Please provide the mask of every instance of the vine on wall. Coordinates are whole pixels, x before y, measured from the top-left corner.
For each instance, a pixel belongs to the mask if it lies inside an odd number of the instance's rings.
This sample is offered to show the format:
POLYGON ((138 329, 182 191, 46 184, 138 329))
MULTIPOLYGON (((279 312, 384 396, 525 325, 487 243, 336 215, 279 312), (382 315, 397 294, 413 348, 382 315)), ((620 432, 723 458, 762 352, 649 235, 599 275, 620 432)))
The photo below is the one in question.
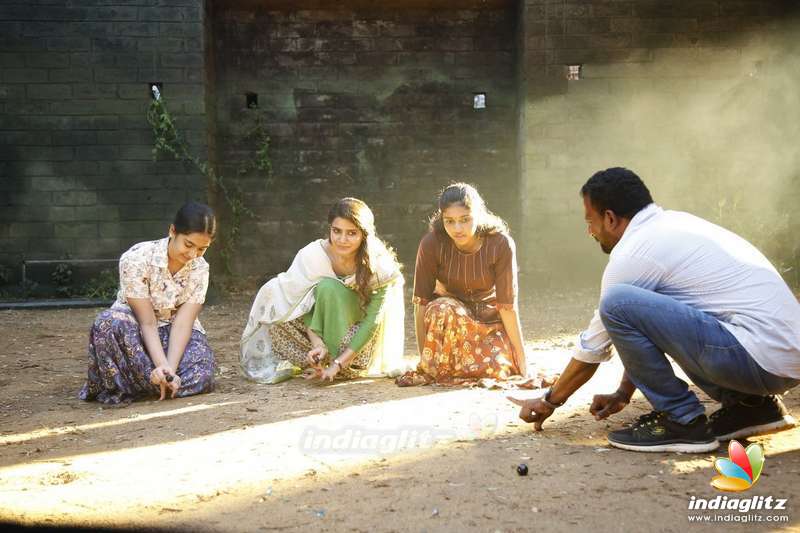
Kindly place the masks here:
POLYGON ((238 171, 241 176, 254 170, 267 178, 267 184, 272 171, 271 160, 269 156, 269 152, 270 138, 267 134, 263 118, 259 113, 251 114, 252 118, 252 126, 244 133, 243 139, 249 141, 254 141, 256 145, 255 153, 252 159, 244 161, 240 166, 238 171))
MULTIPOLYGON (((156 161, 159 155, 170 156, 176 160, 189 162, 204 176, 215 192, 219 192, 230 214, 230 218, 222 231, 222 257, 228 274, 232 274, 232 261, 240 237, 242 220, 246 217, 254 218, 257 216, 244 204, 242 190, 235 184, 228 183, 208 161, 203 160, 192 152, 188 144, 177 128, 175 119, 169 111, 166 103, 158 88, 153 86, 153 96, 146 116, 154 135, 153 157, 156 161)), ((255 128, 246 136, 256 139, 257 147, 253 159, 245 163, 239 170, 242 174, 255 169, 268 178, 271 172, 271 162, 269 156, 269 140, 260 118, 257 116, 255 128)))

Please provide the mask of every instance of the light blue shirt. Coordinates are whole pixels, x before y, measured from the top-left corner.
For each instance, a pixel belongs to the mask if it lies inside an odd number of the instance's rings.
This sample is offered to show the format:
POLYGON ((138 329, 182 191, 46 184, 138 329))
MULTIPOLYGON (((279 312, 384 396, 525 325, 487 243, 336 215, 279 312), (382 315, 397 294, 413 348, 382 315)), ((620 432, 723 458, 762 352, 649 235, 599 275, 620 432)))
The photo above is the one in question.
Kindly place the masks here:
MULTIPOLYGON (((602 279, 601 299, 610 286, 617 284, 628 284, 666 295, 715 317, 728 329, 761 367, 778 376, 800 379, 800 304, 769 260, 750 243, 728 230, 688 213, 664 210, 655 204, 650 204, 633 217, 620 240, 612 251, 602 279)), ((584 362, 597 363, 610 359, 611 341, 596 310, 589 326, 581 334, 573 357, 584 362)))

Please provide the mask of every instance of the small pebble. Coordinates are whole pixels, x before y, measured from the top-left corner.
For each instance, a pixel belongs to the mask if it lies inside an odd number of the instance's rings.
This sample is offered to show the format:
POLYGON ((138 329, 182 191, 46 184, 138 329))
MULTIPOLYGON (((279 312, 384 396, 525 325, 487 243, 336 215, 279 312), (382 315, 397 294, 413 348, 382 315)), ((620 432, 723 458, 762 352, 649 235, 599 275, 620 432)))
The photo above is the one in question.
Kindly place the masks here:
POLYGON ((527 464, 523 463, 522 463, 518 465, 516 470, 517 470, 518 475, 523 476, 527 476, 528 472, 528 468, 527 464))

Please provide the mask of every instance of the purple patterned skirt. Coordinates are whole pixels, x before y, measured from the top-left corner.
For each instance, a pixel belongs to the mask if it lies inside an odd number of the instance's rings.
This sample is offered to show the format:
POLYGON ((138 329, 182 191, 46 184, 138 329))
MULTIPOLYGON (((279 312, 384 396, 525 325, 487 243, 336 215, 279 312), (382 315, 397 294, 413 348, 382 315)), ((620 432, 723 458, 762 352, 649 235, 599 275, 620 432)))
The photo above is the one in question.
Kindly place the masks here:
MULTIPOLYGON (((107 309, 99 314, 91 329, 88 350, 88 377, 78 396, 81 400, 96 400, 105 404, 123 404, 147 397, 159 396, 160 388, 150 383, 150 374, 155 367, 143 344, 138 323, 131 312, 114 309, 107 309)), ((177 371, 182 384, 175 397, 183 397, 213 391, 215 363, 213 353, 208 343, 206 335, 193 329, 177 371)), ((171 326, 167 325, 158 328, 160 340, 166 354, 171 326)))

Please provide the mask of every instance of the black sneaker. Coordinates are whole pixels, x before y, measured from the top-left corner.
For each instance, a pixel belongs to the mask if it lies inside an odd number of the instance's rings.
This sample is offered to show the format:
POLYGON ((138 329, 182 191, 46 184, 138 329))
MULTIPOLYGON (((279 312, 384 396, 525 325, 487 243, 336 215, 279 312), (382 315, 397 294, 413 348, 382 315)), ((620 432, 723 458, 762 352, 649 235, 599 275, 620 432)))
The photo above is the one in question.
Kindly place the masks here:
POLYGON ((720 440, 729 440, 770 433, 792 428, 797 425, 797 420, 788 412, 779 395, 773 395, 760 398, 754 402, 745 401, 731 406, 721 408, 710 415, 709 422, 713 435, 720 440))
POLYGON ((718 448, 720 442, 709 432, 706 415, 700 415, 688 424, 684 425, 669 420, 666 413, 654 411, 640 417, 637 421, 627 428, 609 433, 608 440, 612 446, 626 450, 648 452, 675 452, 702 453, 712 451, 718 448))

